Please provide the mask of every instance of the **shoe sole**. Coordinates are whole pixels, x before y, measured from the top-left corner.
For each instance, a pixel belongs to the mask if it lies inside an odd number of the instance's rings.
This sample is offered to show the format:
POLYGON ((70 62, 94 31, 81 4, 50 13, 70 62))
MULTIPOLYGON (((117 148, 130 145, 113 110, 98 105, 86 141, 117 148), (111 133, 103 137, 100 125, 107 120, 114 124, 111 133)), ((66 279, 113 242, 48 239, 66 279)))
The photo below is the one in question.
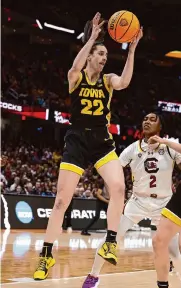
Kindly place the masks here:
MULTIPOLYGON (((49 274, 49 270, 45 276, 46 277, 42 279, 38 278, 32 278, 36 281, 40 281, 45 280, 48 276, 49 274)), ((54 266, 56 264, 54 263, 53 265, 48 268, 48 270, 54 266)))
POLYGON ((97 288, 99 286, 100 282, 100 280, 97 280, 99 281, 95 284, 97 285, 92 288, 97 288))

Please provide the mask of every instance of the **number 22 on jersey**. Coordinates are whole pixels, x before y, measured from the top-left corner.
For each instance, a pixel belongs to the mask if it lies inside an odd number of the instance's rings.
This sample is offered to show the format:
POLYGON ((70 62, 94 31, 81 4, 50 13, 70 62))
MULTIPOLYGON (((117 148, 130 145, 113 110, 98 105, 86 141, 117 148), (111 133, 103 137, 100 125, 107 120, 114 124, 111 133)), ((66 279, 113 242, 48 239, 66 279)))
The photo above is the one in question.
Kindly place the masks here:
POLYGON ((81 104, 85 106, 81 111, 81 114, 94 115, 102 115, 103 113, 104 106, 103 105, 102 100, 96 99, 92 101, 87 99, 81 99, 81 104), (94 111, 92 111, 93 106, 98 108, 94 111))

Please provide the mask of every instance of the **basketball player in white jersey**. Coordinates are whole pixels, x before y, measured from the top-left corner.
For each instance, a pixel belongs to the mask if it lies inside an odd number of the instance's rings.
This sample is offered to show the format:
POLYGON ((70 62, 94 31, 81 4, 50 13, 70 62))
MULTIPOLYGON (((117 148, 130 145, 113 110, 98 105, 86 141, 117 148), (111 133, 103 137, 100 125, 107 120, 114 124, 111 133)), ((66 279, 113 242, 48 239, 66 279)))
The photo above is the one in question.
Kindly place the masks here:
MULTIPOLYGON (((117 236, 117 242, 120 243, 120 237, 123 237, 128 230, 132 228, 133 225, 138 223, 146 217, 151 218, 153 223, 157 226, 160 219, 161 211, 166 205, 172 197, 172 174, 175 161, 181 170, 181 154, 171 149, 166 145, 157 143, 152 145, 151 150, 148 144, 148 139, 154 135, 160 135, 161 130, 163 130, 163 122, 162 117, 154 113, 147 114, 143 121, 142 125, 144 138, 135 142, 126 148, 120 155, 120 161, 123 167, 130 165, 132 171, 133 181, 133 194, 125 206, 124 213, 121 217, 119 229, 117 236)), ((82 287, 83 288, 94 288, 99 286, 99 274, 105 261, 96 253, 94 264, 92 268, 91 274, 88 275, 82 287)), ((102 240, 97 250, 99 250, 104 240, 102 240)), ((178 238, 177 240, 176 239, 178 245, 178 238)))
MULTIPOLYGON (((155 266, 157 274, 157 284, 159 288, 169 288, 168 277, 168 267, 169 251, 168 247, 170 242, 174 235, 181 232, 181 181, 177 188, 176 192, 166 206, 161 213, 162 215, 158 227, 157 231, 153 238, 153 245, 155 260, 155 266)), ((164 144, 178 152, 181 153, 181 144, 172 142, 167 139, 163 139, 155 135, 148 140, 151 145, 152 141, 157 143, 164 144)), ((180 272, 181 277, 181 255, 176 255, 174 250, 171 254, 174 259, 174 263, 176 267, 177 272, 180 272)))

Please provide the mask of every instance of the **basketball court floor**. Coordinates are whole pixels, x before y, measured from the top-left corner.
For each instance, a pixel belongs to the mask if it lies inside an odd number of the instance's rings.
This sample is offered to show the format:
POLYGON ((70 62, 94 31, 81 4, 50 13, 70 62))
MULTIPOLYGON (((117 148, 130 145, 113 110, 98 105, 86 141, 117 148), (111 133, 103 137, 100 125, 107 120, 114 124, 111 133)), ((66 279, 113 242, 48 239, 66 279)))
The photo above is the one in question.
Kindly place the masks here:
MULTIPOLYGON (((7 288, 40 288, 44 287, 49 288, 81 288, 86 275, 90 272, 97 246, 104 234, 100 233, 94 233, 90 236, 81 236, 79 231, 71 234, 63 233, 55 243, 53 253, 56 260, 56 265, 50 271, 48 278, 43 281, 33 281, 32 276, 37 263, 37 257, 42 247, 45 231, 37 230, 5 230, 1 232, 1 279, 2 287, 7 288)), ((125 238, 121 240, 121 246, 119 252, 119 262, 117 266, 113 266, 107 263, 105 264, 100 277, 101 281, 99 287, 110 288, 156 288, 156 274, 154 270, 152 248, 151 231, 131 231, 126 234, 125 238)), ((176 273, 172 272, 170 275, 170 280, 171 288, 181 288, 181 283, 176 273)))

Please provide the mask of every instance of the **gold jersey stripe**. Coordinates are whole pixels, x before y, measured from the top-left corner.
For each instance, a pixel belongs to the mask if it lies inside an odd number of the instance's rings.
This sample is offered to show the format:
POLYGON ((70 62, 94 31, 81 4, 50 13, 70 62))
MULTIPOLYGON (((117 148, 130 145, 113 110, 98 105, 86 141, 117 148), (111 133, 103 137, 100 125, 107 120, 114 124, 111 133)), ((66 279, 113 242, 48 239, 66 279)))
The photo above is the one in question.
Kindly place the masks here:
POLYGON ((180 218, 168 209, 167 208, 163 208, 161 214, 170 220, 174 223, 178 225, 179 226, 181 226, 181 218, 180 218))
POLYGON ((81 72, 80 71, 79 78, 76 83, 74 87, 71 89, 69 91, 70 94, 77 89, 79 85, 82 80, 83 76, 81 72))
POLYGON ((109 93, 109 99, 107 105, 107 109, 108 107, 109 112, 106 116, 108 128, 110 125, 111 114, 110 109, 110 105, 112 98, 113 93, 113 89, 108 86, 107 78, 105 74, 104 73, 103 78, 104 84, 106 89, 109 93))
POLYGON ((75 165, 70 163, 62 162, 60 165, 60 170, 66 170, 74 172, 81 176, 82 176, 82 175, 84 171, 85 170, 75 165))
POLYGON ((103 77, 104 84, 106 88, 110 95, 112 92, 112 88, 108 86, 108 83, 106 74, 104 74, 103 77))
POLYGON ((113 160, 117 160, 118 158, 118 157, 115 151, 114 150, 110 152, 109 153, 99 160, 98 160, 94 166, 97 170, 104 165, 109 162, 113 160))

